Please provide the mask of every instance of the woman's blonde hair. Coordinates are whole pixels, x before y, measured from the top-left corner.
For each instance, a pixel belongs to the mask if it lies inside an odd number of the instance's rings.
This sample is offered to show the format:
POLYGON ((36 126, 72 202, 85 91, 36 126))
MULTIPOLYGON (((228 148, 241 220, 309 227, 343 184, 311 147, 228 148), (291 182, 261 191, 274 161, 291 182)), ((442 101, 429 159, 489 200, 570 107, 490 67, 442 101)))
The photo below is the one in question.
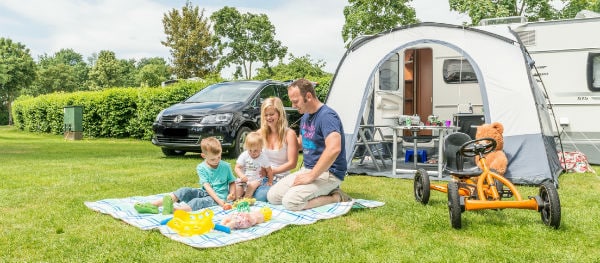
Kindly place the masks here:
POLYGON ((275 127, 277 127, 276 132, 278 136, 280 144, 279 143, 279 148, 283 147, 285 139, 285 133, 288 126, 288 122, 286 114, 284 108, 283 104, 280 98, 276 97, 269 97, 262 102, 261 109, 261 125, 260 132, 264 140, 267 141, 268 135, 272 132, 268 127, 266 116, 266 110, 273 109, 278 113, 279 117, 275 127))

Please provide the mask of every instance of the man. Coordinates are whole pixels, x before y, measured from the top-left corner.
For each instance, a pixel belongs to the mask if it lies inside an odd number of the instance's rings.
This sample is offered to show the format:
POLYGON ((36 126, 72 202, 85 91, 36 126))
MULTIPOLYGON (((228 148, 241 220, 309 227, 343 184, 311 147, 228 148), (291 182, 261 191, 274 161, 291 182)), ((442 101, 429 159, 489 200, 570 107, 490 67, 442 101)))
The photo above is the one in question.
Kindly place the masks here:
POLYGON ((283 178, 268 191, 268 202, 275 204, 281 204, 288 209, 294 211, 308 209, 336 202, 345 202, 352 199, 339 188, 347 171, 347 161, 345 157, 344 134, 341 121, 337 113, 326 105, 319 101, 312 83, 305 79, 298 79, 288 86, 288 94, 293 106, 303 115, 301 119, 299 143, 303 151, 304 165, 300 170, 283 178))

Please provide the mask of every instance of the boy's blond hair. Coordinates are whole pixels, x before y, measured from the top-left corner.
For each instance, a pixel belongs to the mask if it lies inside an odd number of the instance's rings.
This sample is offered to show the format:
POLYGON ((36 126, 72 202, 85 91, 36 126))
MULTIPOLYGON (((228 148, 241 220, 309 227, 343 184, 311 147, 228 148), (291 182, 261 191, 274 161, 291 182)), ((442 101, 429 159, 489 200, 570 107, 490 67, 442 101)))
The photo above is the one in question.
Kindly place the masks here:
POLYGON ((260 133, 256 132, 250 132, 246 137, 244 143, 244 149, 247 150, 254 147, 262 149, 264 144, 263 138, 262 137, 260 133))
POLYGON ((201 140, 201 147, 202 153, 208 154, 219 155, 222 153, 222 147, 219 141, 219 140, 214 137, 208 137, 201 140))

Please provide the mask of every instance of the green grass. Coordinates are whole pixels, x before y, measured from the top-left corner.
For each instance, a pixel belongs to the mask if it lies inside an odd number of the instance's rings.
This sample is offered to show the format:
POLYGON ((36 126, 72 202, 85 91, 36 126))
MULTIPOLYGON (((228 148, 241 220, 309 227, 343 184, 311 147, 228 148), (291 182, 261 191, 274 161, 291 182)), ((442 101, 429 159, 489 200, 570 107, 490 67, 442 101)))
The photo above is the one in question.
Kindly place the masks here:
MULTIPOLYGON (((197 186, 195 167, 201 160, 198 154, 187 155, 181 158, 165 158, 159 149, 149 142, 125 139, 86 139, 79 141, 66 141, 60 136, 25 133, 4 125, 0 130, 0 262, 226 262, 334 262, 600 262, 600 223, 600 207, 600 177, 594 174, 565 174, 561 176, 559 192, 562 206, 562 220, 560 229, 553 230, 542 224, 539 213, 530 210, 468 211, 462 214, 463 229, 455 230, 450 227, 445 195, 439 192, 432 192, 430 204, 424 207, 413 199, 411 180, 364 176, 349 176, 342 185, 343 189, 355 198, 378 200, 386 203, 382 208, 353 210, 344 216, 304 226, 289 226, 262 238, 217 249, 196 249, 172 240, 155 231, 143 231, 106 215, 91 210, 84 205, 85 201, 169 192, 183 186, 197 186)), ((518 186, 523 196, 537 194, 537 187, 518 186)))

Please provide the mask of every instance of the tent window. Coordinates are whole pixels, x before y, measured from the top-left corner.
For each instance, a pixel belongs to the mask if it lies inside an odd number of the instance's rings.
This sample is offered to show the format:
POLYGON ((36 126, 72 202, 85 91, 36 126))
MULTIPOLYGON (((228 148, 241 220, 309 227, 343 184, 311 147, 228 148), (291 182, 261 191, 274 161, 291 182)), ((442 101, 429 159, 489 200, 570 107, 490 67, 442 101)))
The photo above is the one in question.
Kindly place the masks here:
POLYGON ((590 53, 588 56, 588 84, 590 91, 600 91, 600 53, 590 53))
POLYGON ((382 90, 395 91, 399 90, 399 55, 394 53, 389 59, 385 61, 379 69, 379 89, 382 90))
POLYGON ((446 59, 443 63, 443 77, 445 82, 450 84, 471 83, 477 83, 477 77, 471 65, 467 60, 463 59, 446 59))

